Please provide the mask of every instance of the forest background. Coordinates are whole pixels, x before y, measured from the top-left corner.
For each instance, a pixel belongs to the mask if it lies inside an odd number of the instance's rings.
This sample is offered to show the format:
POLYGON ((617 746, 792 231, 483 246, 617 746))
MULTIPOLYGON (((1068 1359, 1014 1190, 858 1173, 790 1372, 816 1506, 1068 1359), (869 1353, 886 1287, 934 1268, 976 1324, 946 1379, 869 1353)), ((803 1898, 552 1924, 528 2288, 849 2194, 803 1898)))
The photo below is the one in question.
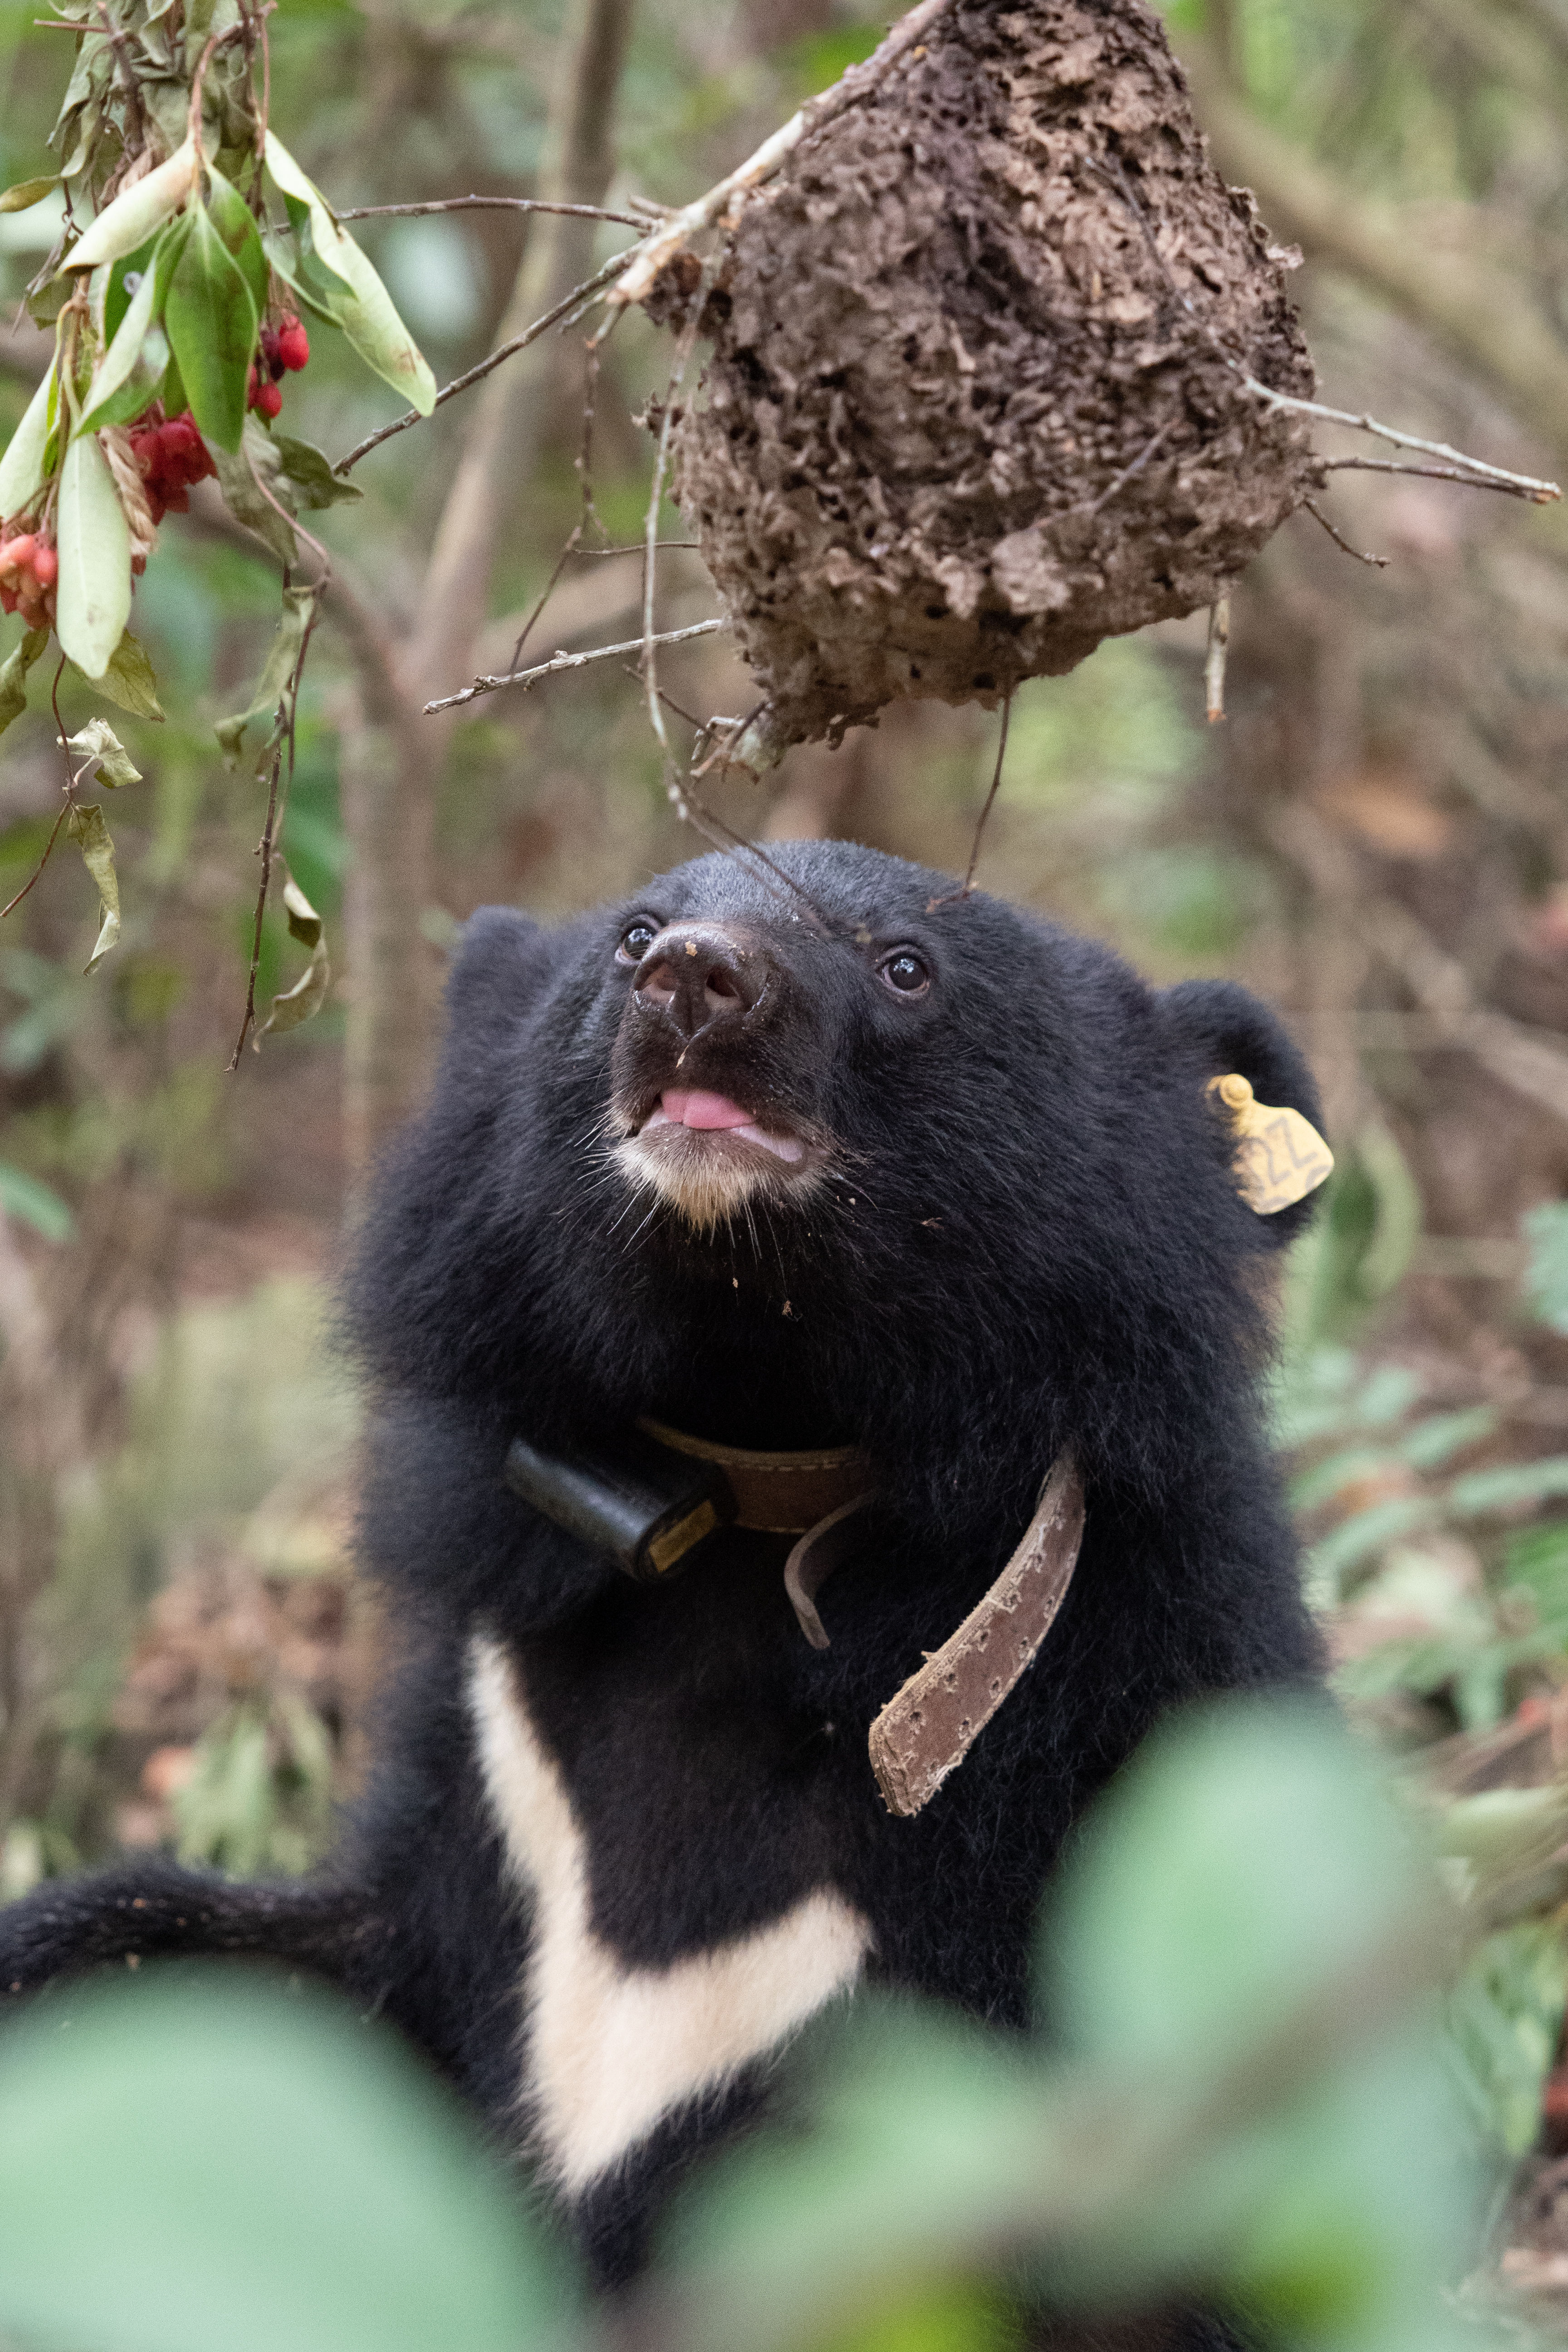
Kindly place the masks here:
MULTIPOLYGON (((87 978, 97 899, 75 856, 56 856, 0 939, 0 1897, 121 1848, 164 1844, 233 1870, 307 1867, 360 1769, 380 1633, 349 1563, 357 1409, 326 1342, 326 1289, 360 1177, 427 1076, 446 957, 471 908, 499 898, 563 915, 700 849, 672 814, 637 688, 616 663, 428 720, 422 703, 508 661, 584 510, 582 331, 542 341, 355 468, 361 499, 310 518, 339 566, 302 689, 283 854, 324 921, 335 981, 320 1017, 227 1067, 246 995, 261 810, 253 776, 225 768, 212 724, 247 698, 276 621, 279 565, 202 488, 163 530, 134 604, 168 717, 117 719, 142 778, 113 803, 125 928, 116 953, 87 978)), ((1202 618, 1109 644, 1073 675, 1021 691, 979 880, 1113 941, 1154 978, 1234 973, 1278 1003, 1313 1055, 1340 1162, 1323 1226, 1292 1270, 1279 1403, 1313 1581, 1356 1717, 1452 1811, 1506 1789, 1524 1826, 1500 1856, 1472 2025, 1499 2141, 1538 2163, 1515 2275, 1568 2279, 1568 2221, 1550 2161, 1568 2134, 1568 2076, 1559 2073, 1568 1881, 1568 515, 1420 478, 1338 475, 1330 509, 1351 555, 1304 514, 1285 527, 1236 594, 1225 724, 1205 726, 1202 618)), ((1305 252, 1296 287, 1324 397, 1531 474, 1568 478, 1568 0, 1176 0, 1167 17, 1224 175, 1254 186, 1270 229, 1305 252)), ((856 0, 601 0, 443 6, 282 0, 271 26, 272 121, 340 209, 509 194, 683 203, 876 43, 882 21, 856 0)), ((836 750, 797 749, 766 786, 731 777, 717 793, 730 824, 759 836, 844 835, 962 871, 991 772, 994 718, 906 703, 836 750)), ((629 233, 555 216, 462 208, 355 225, 443 383, 542 313, 629 233)), ((668 379, 668 341, 633 314, 597 373, 590 478, 596 515, 529 638, 539 656, 635 634, 642 523, 652 454, 638 412, 668 379)), ((37 0, 4 0, 0 181, 40 172, 73 44, 34 26, 37 0)), ((286 378, 282 427, 339 457, 403 406, 314 321, 309 367, 286 378)), ((0 904, 28 877, 58 808, 58 751, 47 709, 16 721, 0 747, 0 904)), ((20 418, 50 346, 17 306, 55 231, 48 205, 0 217, 0 438, 20 418)), ((667 691, 702 711, 748 708, 737 662, 713 639, 666 654, 667 691)), ((658 624, 675 629, 715 609, 696 554, 664 557, 658 624)), ((304 959, 276 912, 264 924, 258 1002, 296 980, 304 959)))

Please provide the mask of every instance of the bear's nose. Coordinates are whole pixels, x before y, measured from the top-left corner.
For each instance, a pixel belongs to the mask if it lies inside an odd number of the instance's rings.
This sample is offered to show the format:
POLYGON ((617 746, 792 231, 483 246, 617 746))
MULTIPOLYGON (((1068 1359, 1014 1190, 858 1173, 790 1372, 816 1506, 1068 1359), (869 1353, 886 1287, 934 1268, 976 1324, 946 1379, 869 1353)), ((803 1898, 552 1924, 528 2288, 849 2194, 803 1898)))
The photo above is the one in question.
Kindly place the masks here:
POLYGON ((771 961, 758 946, 743 940, 718 922, 694 922, 669 926, 657 936, 638 965, 634 980, 634 995, 640 1005, 663 1011, 689 1040, 716 1022, 743 1019, 760 1001, 772 975, 771 961))

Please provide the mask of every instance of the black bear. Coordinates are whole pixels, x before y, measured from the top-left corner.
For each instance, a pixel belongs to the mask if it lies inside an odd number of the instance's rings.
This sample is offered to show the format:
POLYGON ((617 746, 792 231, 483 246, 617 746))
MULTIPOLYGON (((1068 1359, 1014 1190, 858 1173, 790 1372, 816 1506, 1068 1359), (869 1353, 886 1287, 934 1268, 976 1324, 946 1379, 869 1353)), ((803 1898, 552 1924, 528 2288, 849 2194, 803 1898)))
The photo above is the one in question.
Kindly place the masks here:
POLYGON ((1200 1693, 1311 1678, 1318 1658, 1259 1403, 1268 1349, 1263 1263, 1310 1213, 1247 1174, 1247 1107, 1317 1146, 1312 1081, 1276 1020, 1242 989, 1210 982, 1154 992, 1109 950, 931 872, 853 845, 795 844, 763 861, 708 856, 554 931, 500 908, 471 919, 450 982, 448 1039, 430 1108, 389 1155, 365 1222, 346 1314, 375 1399, 362 1546, 403 1637, 374 1776, 331 1870, 316 1882, 246 1888, 148 1861, 38 1891, 0 1917, 0 1991, 132 1955, 231 1951, 316 1969, 405 2028, 557 2188, 603 2282, 631 2275, 665 2194, 689 2160, 757 2111, 771 2059, 805 2018, 868 1979, 946 1999, 989 2021, 1023 2024, 1035 1915, 1068 1829, 1163 1712, 1200 1693))

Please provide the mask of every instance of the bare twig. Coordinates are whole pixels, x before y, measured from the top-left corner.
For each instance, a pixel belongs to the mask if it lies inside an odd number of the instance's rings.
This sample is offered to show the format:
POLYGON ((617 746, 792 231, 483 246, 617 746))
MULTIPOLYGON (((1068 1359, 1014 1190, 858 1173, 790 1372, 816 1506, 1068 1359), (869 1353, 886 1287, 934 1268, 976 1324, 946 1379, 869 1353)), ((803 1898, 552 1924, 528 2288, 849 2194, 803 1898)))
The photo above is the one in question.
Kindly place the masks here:
POLYGON ((1225 687, 1230 631, 1230 601, 1227 596, 1217 599, 1210 610, 1205 668, 1205 710, 1207 719, 1211 726, 1225 719, 1225 687))
POLYGON ((1344 538, 1329 518, 1310 497, 1301 501, 1304 510, 1310 513, 1340 549, 1353 559, 1373 568, 1380 569, 1388 568, 1390 558, 1359 551, 1344 538))
POLYGON ((958 890, 930 900, 927 905, 928 913, 942 906, 963 901, 972 895, 984 834, 1000 788, 1008 738, 1013 695, 1009 692, 1003 702, 1001 722, 995 761, 989 788, 977 821, 969 860, 963 884, 958 890))
POLYGON ((949 0, 921 0, 895 26, 869 59, 848 69, 839 81, 804 106, 742 164, 697 200, 676 213, 645 244, 608 298, 613 303, 624 305, 644 300, 663 268, 694 235, 716 222, 736 197, 743 197, 771 176, 805 137, 872 92, 893 68, 928 34, 949 5, 949 0))
MULTIPOLYGON (((484 694, 513 687, 527 688, 544 677, 582 667, 597 661, 642 652, 647 639, 641 637, 574 654, 558 653, 551 660, 524 671, 477 677, 470 686, 450 696, 432 700, 423 707, 427 715, 464 705, 484 694)), ((656 636, 653 643, 659 646, 679 644, 718 633, 731 625, 726 618, 713 618, 656 636)))
POLYGON ((1549 503, 1562 499, 1561 486, 1489 465, 1451 446, 1389 427, 1367 414, 1345 412, 1278 392, 1237 367, 1238 379, 1248 392, 1275 407, 1369 433, 1396 446, 1416 450, 1464 469, 1464 478, 1498 488, 1534 503, 1549 503))
POLYGON ((642 216, 588 205, 515 196, 470 194, 464 196, 415 203, 384 205, 340 210, 335 215, 341 222, 384 216, 419 216, 472 209, 512 210, 525 214, 545 214, 615 223, 645 231, 647 224, 642 216))
POLYGON ((1136 457, 1119 473, 1086 510, 1090 517, 1097 515, 1119 492, 1141 472, 1173 430, 1177 420, 1173 417, 1161 425, 1136 457))
POLYGON ((59 831, 71 809, 72 802, 68 798, 64 802, 37 863, 28 879, 7 904, 0 909, 1 921, 33 890, 47 866, 59 831))
POLYGON ((1326 472, 1351 470, 1415 477, 1490 490, 1500 490, 1508 495, 1522 495, 1505 483, 1500 483, 1470 472, 1447 466, 1405 464, 1394 460, 1362 457, 1331 457, 1319 460, 1326 472))
POLYGON ((287 787, 291 787, 295 767, 297 711, 300 683, 311 640, 319 617, 327 580, 316 583, 314 601, 301 635, 300 645, 275 717, 267 814, 258 851, 262 862, 254 917, 253 938, 244 1017, 226 1074, 232 1075, 237 1068, 245 1044, 256 1018, 255 992, 259 966, 263 920, 281 822, 279 790, 286 771, 287 787))
MULTIPOLYGON (((536 341, 551 328, 567 318, 580 301, 592 297, 608 283, 624 265, 631 247, 609 260, 530 327, 509 341, 437 393, 435 404, 438 407, 488 376, 496 368, 536 341)), ((343 477, 373 448, 422 421, 420 412, 414 410, 371 434, 333 467, 335 472, 343 477)))
POLYGON ((247 995, 240 1031, 226 1071, 230 1076, 237 1069, 246 1041, 256 1017, 255 995, 261 952, 264 911, 269 887, 276 838, 276 824, 283 755, 282 737, 273 746, 269 775, 268 800, 263 831, 257 851, 261 859, 261 873, 255 910, 252 948, 247 977, 247 995))
POLYGON ((110 43, 130 110, 126 148, 132 152, 143 144, 146 133, 146 117, 138 78, 130 56, 129 46, 123 30, 113 22, 104 0, 95 0, 95 6, 105 36, 110 43))

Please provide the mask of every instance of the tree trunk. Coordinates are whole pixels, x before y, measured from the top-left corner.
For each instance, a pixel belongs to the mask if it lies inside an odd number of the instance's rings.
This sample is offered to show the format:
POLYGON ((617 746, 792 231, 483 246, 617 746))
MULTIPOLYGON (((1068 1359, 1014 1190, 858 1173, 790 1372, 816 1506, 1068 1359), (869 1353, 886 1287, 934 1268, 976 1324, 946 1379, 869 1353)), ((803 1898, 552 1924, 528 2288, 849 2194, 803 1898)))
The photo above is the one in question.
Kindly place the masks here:
MULTIPOLYGON (((509 503, 532 473, 554 345, 546 338, 485 380, 444 509, 408 640, 384 661, 361 657, 362 682, 344 696, 340 736, 343 826, 351 847, 343 925, 349 983, 344 1079, 344 1134, 351 1184, 357 1188, 386 1136, 418 1105, 426 1083, 437 1022, 437 967, 419 924, 434 898, 434 816, 455 721, 422 716, 424 701, 466 679, 486 620, 496 548, 509 503)), ((575 202, 601 203, 612 177, 614 114, 634 0, 577 0, 563 42, 541 195, 575 202)), ((589 273, 595 223, 543 215, 535 215, 499 340, 519 333, 589 273)))

